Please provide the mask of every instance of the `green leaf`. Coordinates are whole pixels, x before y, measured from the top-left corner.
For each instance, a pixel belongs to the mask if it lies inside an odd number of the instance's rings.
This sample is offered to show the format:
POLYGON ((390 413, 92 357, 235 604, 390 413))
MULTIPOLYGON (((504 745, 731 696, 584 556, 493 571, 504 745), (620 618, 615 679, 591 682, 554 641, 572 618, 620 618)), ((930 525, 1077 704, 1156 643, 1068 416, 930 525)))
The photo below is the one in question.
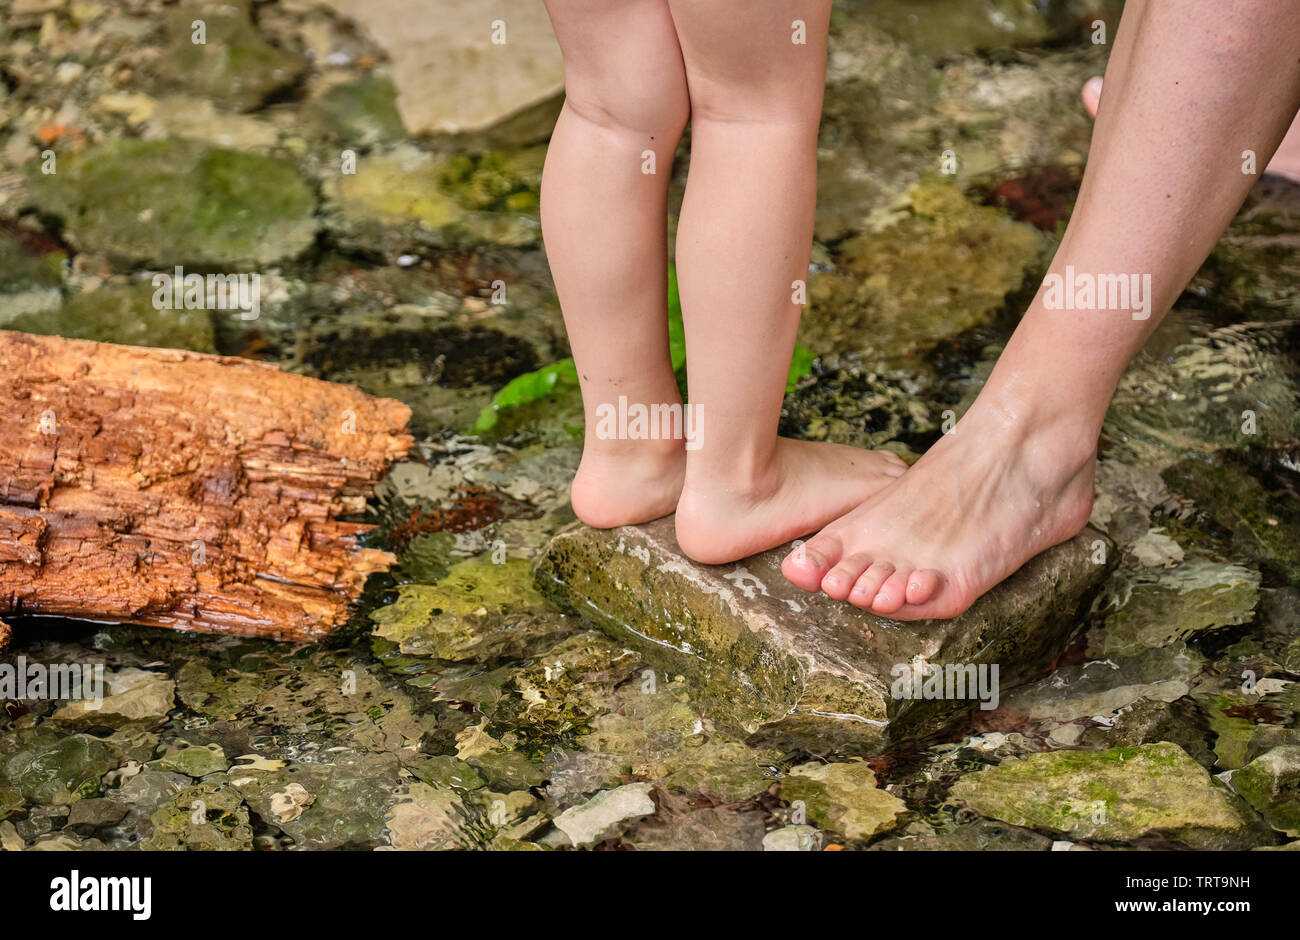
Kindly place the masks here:
POLYGON ((675 266, 670 265, 668 271, 668 325, 670 352, 673 371, 677 372, 685 365, 686 357, 684 329, 678 284, 675 266))
MULTIPOLYGON (((567 358, 534 371, 517 376, 495 394, 489 405, 482 410, 474 426, 474 433, 483 433, 495 426, 502 410, 529 404, 544 398, 560 387, 579 385, 573 358, 567 358)), ((667 295, 669 343, 672 366, 675 374, 685 366, 686 354, 681 302, 675 267, 670 265, 667 295)), ((786 393, 794 391, 800 379, 810 373, 815 356, 804 346, 796 344, 787 378, 786 393)))
POLYGON ((793 353, 792 359, 787 378, 786 389, 787 395, 796 389, 798 381, 811 372, 812 365, 816 357, 810 350, 800 344, 796 344, 793 353))
POLYGON ((474 426, 474 432, 480 433, 490 430, 498 421, 500 409, 516 407, 536 401, 552 393, 559 386, 578 385, 578 378, 573 358, 567 358, 537 370, 517 376, 495 394, 489 405, 482 410, 474 426))

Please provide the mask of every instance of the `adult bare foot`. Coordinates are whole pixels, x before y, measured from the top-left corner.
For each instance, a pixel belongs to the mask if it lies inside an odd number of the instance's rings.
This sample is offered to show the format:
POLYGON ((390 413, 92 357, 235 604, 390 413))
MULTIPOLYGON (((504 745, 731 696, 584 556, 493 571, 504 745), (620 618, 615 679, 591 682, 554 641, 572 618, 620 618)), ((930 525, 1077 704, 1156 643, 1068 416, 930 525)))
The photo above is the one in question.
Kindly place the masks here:
MULTIPOLYGON (((1300 184, 1300 117, 1292 125, 1275 152, 1264 172, 1283 177, 1300 184)), ((1099 76, 1094 76, 1084 84, 1081 95, 1085 108, 1091 117, 1095 119, 1099 104, 1104 80, 1099 76)))
POLYGON ((686 465, 686 453, 681 440, 610 442, 614 447, 586 448, 571 487, 571 503, 578 518, 594 528, 607 528, 644 523, 672 513, 677 505, 682 489, 686 465))
POLYGON ((679 544, 688 557, 705 564, 728 563, 778 545, 815 530, 868 499, 903 474, 907 464, 892 451, 870 451, 842 445, 778 438, 771 457, 757 468, 725 474, 689 471, 677 510, 676 531, 679 544))
POLYGON ((1074 536, 1086 523, 1091 510, 1095 464, 1095 429, 1079 429, 1068 416, 1035 416, 1030 402, 1000 403, 979 400, 951 433, 940 439, 911 469, 860 507, 832 523, 785 559, 782 572, 795 585, 901 620, 953 617, 967 610, 978 597, 1013 573, 1032 556, 1074 536))

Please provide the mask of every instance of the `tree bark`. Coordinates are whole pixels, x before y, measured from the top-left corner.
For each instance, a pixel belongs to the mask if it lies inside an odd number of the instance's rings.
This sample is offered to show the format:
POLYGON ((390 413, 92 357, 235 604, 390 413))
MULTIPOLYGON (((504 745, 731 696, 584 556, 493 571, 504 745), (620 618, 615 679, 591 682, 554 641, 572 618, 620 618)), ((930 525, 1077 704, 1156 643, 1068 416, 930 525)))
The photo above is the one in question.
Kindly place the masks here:
POLYGON ((377 479, 414 443, 405 428, 411 411, 399 401, 372 398, 356 388, 285 373, 268 363, 175 350, 140 348, 0 331, 0 616, 49 615, 297 641, 317 640, 344 622, 367 577, 395 560, 387 551, 357 547, 357 537, 374 527, 338 520, 337 516, 360 513, 377 479))

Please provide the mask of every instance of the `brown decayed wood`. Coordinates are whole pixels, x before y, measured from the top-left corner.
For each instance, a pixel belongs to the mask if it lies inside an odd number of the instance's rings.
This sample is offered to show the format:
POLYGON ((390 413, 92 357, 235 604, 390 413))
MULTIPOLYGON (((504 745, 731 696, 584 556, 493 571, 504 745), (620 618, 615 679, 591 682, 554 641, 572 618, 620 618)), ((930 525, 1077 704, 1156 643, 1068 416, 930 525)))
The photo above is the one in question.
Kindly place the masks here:
POLYGON ((51 615, 299 641, 317 639, 344 622, 368 575, 393 563, 389 552, 356 547, 356 537, 371 528, 336 518, 360 512, 377 479, 414 443, 405 428, 411 411, 397 400, 372 398, 356 388, 286 373, 271 364, 176 350, 140 348, 0 331, 0 615, 51 615))

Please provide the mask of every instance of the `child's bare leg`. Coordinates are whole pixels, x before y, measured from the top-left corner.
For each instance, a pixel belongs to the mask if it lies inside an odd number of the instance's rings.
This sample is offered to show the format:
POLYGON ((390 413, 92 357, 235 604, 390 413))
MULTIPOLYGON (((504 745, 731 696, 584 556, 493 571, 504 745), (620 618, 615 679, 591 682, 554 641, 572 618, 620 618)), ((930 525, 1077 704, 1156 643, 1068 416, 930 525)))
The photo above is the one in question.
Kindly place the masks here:
POLYGON ((1179 5, 1128 0, 1119 33, 1132 32, 1127 68, 1107 69, 1107 87, 1078 203, 1051 270, 1096 274, 1151 274, 1146 320, 1135 318, 1133 307, 1093 311, 1050 308, 1041 289, 970 411, 898 481, 790 554, 782 569, 794 584, 904 619, 954 616, 1040 551, 1075 535, 1087 521, 1092 503, 1096 440, 1121 373, 1200 265, 1258 177, 1242 173, 1242 150, 1255 150, 1262 164, 1270 157, 1300 106, 1300 21, 1289 6, 1269 0, 1187 0, 1179 5))
POLYGON ((541 216, 545 243, 581 385, 586 421, 583 458, 570 492, 574 509, 583 522, 600 527, 639 523, 671 513, 677 503, 685 467, 683 440, 602 438, 597 432, 601 406, 617 409, 620 395, 631 405, 681 404, 671 365, 667 333, 666 200, 672 160, 689 112, 684 66, 666 0, 546 0, 564 58, 567 98, 548 150, 542 185, 541 216))
POLYGON ((900 473, 905 465, 895 455, 834 445, 777 439, 779 413, 801 310, 793 283, 807 279, 815 203, 817 135, 823 91, 830 0, 669 0, 687 70, 692 112, 691 165, 678 231, 676 257, 687 345, 689 399, 702 415, 701 448, 688 452, 686 481, 676 518, 678 540, 687 555, 709 564, 731 561, 812 531, 863 500, 900 473))

